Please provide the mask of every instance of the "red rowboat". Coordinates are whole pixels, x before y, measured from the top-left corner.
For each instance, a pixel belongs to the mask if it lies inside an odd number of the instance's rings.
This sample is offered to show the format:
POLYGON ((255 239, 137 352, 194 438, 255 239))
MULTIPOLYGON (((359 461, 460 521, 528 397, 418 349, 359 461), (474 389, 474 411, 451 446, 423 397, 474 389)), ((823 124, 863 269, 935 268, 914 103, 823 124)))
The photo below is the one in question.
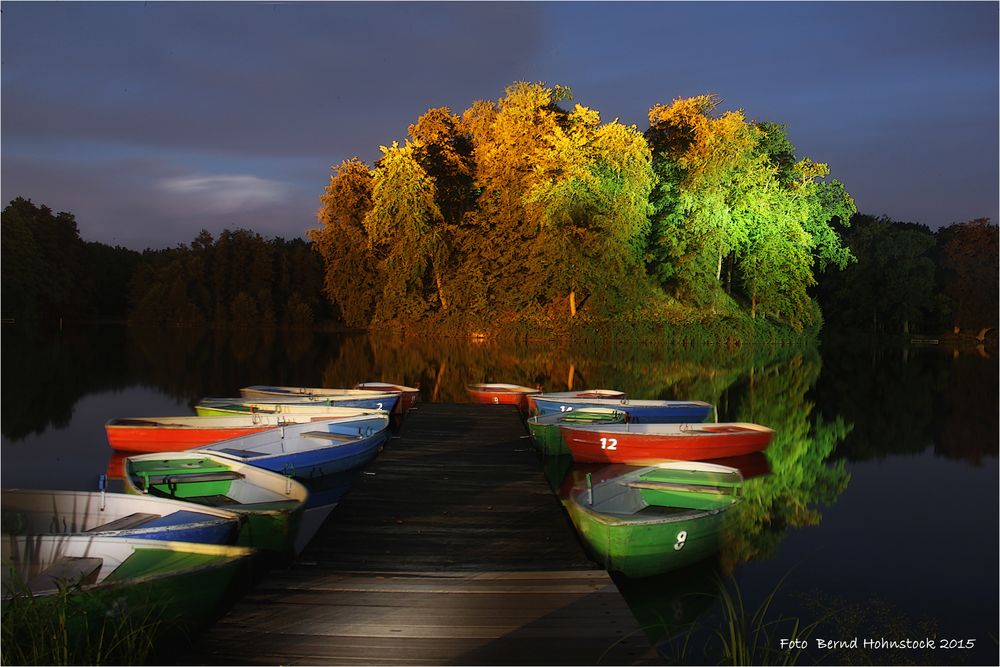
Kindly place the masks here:
POLYGON ((594 462, 625 463, 633 465, 647 465, 666 460, 708 460, 738 456, 760 451, 767 447, 775 433, 772 429, 752 423, 651 424, 625 423, 621 424, 580 424, 560 425, 564 439, 574 460, 578 462, 594 462))
POLYGON ((474 403, 492 404, 517 405, 523 414, 528 414, 528 396, 540 393, 539 389, 510 384, 486 383, 488 384, 468 384, 466 389, 474 403))

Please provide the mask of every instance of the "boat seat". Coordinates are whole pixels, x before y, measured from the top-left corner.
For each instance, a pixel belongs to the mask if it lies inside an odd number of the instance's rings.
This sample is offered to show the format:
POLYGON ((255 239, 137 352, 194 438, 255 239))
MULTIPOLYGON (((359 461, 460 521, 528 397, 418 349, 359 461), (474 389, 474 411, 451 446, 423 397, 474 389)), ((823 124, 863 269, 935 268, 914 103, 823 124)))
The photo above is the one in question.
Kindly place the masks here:
POLYGON ((157 519, 161 515, 149 513, 132 513, 112 521, 101 524, 88 529, 83 532, 98 532, 125 530, 138 527, 153 519, 157 519))
POLYGON ((61 580, 73 583, 91 584, 96 582, 97 576, 103 563, 103 558, 85 557, 60 557, 36 576, 32 577, 27 583, 28 588, 34 593, 51 590, 58 589, 58 582, 61 580))
POLYGON ((253 458, 263 456, 267 453, 265 452, 239 449, 235 448, 221 448, 213 451, 223 452, 243 458, 253 458))
POLYGON ((298 500, 276 500, 274 501, 267 501, 251 503, 235 503, 220 505, 216 506, 221 509, 236 510, 271 511, 276 511, 293 510, 302 503, 298 500))
POLYGON ((157 528, 210 521, 219 521, 224 519, 206 513, 187 510, 181 510, 160 516, 142 526, 144 528, 157 528))
POLYGON ((220 471, 218 472, 192 473, 172 473, 160 475, 148 475, 148 484, 155 485, 218 481, 233 480, 245 478, 243 474, 233 471, 220 471))
POLYGON ((157 422, 145 419, 129 418, 114 419, 110 425, 115 426, 156 426, 157 422))
POLYGON ((360 439, 356 436, 348 435, 323 431, 309 431, 299 434, 303 437, 306 437, 341 442, 350 442, 360 439))
POLYGON ((683 491, 709 494, 728 495, 732 495, 734 490, 729 488, 705 485, 686 484, 673 482, 651 481, 636 481, 634 482, 625 482, 624 486, 634 489, 664 491, 683 491))

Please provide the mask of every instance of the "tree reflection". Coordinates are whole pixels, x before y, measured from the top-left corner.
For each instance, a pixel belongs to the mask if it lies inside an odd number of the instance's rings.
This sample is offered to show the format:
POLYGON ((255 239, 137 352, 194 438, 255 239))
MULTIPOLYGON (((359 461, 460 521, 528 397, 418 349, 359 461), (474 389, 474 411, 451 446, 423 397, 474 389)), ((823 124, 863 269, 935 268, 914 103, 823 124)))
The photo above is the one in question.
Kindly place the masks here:
POLYGON ((832 504, 849 483, 850 478, 843 461, 830 464, 829 459, 839 443, 852 428, 839 417, 829 422, 815 414, 815 404, 806 397, 820 375, 821 362, 814 349, 787 362, 751 369, 733 401, 732 420, 760 423, 772 428, 777 432, 766 452, 772 471, 770 475, 747 480, 744 487, 744 499, 731 514, 722 556, 727 572, 737 563, 772 554, 788 527, 795 528, 819 524, 821 517, 819 506, 832 504))

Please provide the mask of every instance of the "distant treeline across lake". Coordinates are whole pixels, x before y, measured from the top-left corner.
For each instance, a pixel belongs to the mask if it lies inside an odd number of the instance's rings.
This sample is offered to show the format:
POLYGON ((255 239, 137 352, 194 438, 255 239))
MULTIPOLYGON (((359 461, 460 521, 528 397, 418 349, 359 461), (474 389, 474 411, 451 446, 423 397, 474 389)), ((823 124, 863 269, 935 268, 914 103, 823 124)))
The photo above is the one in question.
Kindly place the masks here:
MULTIPOLYGON (((216 238, 204 231, 190 243, 174 248, 141 252, 82 239, 74 216, 17 198, 2 213, 2 315, 6 321, 115 320, 162 326, 281 327, 345 326, 340 310, 325 294, 324 284, 335 277, 326 275, 323 259, 308 240, 266 239, 247 229, 225 230, 216 238)), ((932 231, 924 226, 858 214, 841 233, 857 260, 841 271, 822 273, 814 291, 827 327, 860 334, 946 334, 957 329, 970 337, 995 336, 997 313, 997 227, 981 219, 932 231)))

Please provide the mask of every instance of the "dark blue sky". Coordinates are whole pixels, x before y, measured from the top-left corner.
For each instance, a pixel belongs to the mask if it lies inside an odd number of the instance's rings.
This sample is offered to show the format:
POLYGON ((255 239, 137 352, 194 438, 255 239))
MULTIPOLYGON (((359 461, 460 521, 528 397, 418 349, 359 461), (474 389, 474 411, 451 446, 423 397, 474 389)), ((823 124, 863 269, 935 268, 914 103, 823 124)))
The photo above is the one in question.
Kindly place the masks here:
POLYGON ((477 99, 498 99, 510 82, 524 80, 571 86, 578 102, 645 130, 649 106, 709 91, 722 96, 724 109, 743 108, 749 118, 785 123, 800 155, 826 163, 854 196, 860 211, 936 227, 978 217, 998 218, 998 2, 549 3, 64 3, 7 1, 2 8, 2 196, 5 204, 18 195, 76 215, 83 238, 142 249, 188 243, 201 229, 248 227, 268 236, 296 237, 317 224, 313 218, 332 166, 354 155, 373 162, 381 145, 404 139, 408 125, 429 107, 446 105, 459 113, 477 99))

